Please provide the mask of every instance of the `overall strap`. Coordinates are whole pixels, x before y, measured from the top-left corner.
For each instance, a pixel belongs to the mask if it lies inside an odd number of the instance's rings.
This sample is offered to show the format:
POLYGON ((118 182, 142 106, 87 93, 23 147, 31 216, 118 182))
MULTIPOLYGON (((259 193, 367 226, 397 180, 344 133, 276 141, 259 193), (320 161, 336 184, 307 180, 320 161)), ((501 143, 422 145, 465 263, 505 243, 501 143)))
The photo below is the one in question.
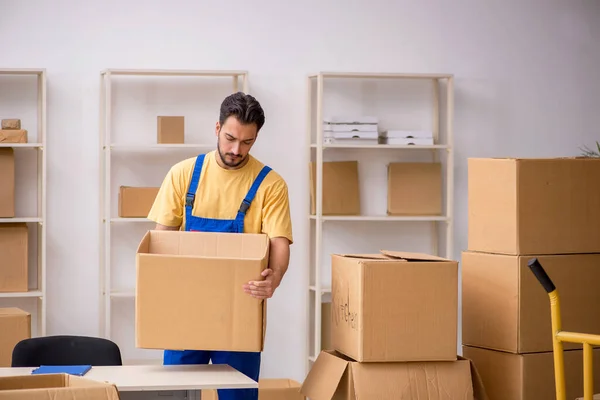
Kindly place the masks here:
POLYGON ((185 206, 189 211, 191 213, 194 203, 195 199, 195 195, 197 190, 205 156, 205 154, 200 154, 202 155, 197 156, 192 176, 189 186, 188 191, 186 195, 185 206))
POLYGON ((244 215, 250 206, 251 202, 253 201, 258 190, 260 186, 264 179, 271 170, 271 168, 267 166, 264 166, 254 181, 252 185, 241 204, 237 215, 244 215))

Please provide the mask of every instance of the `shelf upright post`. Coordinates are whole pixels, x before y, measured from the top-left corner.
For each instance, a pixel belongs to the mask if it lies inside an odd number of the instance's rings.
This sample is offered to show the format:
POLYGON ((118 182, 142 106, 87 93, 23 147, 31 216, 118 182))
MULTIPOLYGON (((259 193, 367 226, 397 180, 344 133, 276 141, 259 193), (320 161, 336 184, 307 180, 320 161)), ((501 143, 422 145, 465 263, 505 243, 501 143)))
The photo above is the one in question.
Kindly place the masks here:
POLYGON ((38 243, 37 264, 38 262, 38 289, 41 293, 41 297, 38 300, 38 331, 41 336, 46 336, 47 294, 46 275, 47 277, 46 264, 47 259, 46 254, 47 209, 46 205, 47 201, 47 159, 46 136, 46 119, 47 111, 46 107, 47 91, 46 71, 43 68, 38 75, 37 80, 37 102, 38 100, 37 115, 38 120, 37 127, 37 140, 40 145, 37 149, 38 181, 38 196, 37 213, 40 220, 37 231, 38 243))

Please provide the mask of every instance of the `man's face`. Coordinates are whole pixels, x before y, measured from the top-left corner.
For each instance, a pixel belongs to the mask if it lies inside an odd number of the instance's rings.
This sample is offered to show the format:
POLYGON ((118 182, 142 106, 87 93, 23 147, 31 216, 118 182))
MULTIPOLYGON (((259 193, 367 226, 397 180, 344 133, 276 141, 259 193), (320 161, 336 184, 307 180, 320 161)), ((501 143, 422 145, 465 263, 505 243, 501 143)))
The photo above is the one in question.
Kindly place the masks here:
POLYGON ((256 124, 243 125, 234 117, 229 117, 222 126, 217 121, 216 128, 216 135, 218 139, 218 152, 222 161, 225 166, 233 169, 243 165, 247 159, 249 152, 257 137, 257 128, 256 124))

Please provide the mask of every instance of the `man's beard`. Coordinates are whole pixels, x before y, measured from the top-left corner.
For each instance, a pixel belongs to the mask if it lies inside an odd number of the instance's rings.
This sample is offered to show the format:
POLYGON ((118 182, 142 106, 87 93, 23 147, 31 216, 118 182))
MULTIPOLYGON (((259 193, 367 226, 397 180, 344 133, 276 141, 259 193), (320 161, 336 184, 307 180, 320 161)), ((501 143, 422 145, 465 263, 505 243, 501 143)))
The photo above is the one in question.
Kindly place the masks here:
POLYGON ((235 155, 231 153, 225 153, 225 154, 222 152, 219 144, 217 144, 217 149, 222 162, 227 166, 230 167, 236 167, 240 165, 245 159, 244 157, 237 157, 233 159, 236 161, 230 162, 227 161, 226 156, 229 156, 233 158, 235 155))

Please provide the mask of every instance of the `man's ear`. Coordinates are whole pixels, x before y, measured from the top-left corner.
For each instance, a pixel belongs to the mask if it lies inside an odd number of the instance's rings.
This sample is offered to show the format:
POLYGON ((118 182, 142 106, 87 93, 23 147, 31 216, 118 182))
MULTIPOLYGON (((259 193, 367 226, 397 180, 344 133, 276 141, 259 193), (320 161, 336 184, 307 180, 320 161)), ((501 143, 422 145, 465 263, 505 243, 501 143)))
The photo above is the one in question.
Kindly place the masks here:
POLYGON ((218 137, 220 129, 221 129, 219 121, 216 122, 215 131, 215 135, 218 137))

